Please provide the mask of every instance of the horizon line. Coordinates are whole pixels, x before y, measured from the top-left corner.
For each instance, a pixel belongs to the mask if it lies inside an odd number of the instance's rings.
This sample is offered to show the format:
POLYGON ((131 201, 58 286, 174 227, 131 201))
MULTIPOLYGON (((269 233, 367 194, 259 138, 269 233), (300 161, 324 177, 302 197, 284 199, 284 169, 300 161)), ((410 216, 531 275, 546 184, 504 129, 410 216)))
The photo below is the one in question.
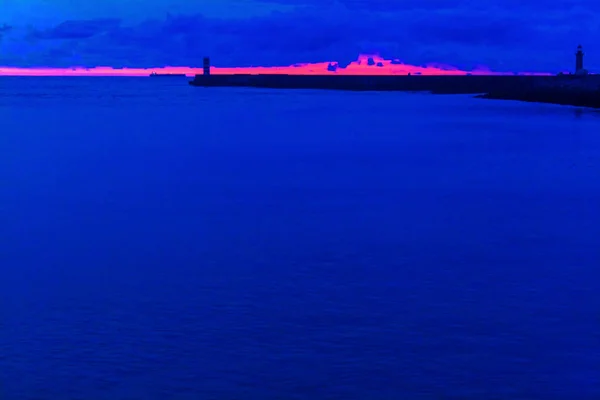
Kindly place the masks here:
MULTIPOLYGON (((210 67, 210 73, 215 75, 232 74, 276 74, 299 75, 438 75, 532 75, 550 76, 555 74, 545 72, 511 72, 493 71, 485 66, 478 66, 472 70, 464 70, 448 65, 440 63, 429 63, 422 66, 407 64, 397 59, 385 59, 377 54, 359 54, 357 60, 351 62, 346 66, 342 67, 336 61, 311 63, 300 63, 287 66, 210 67)), ((18 67, 0 66, 0 76, 57 76, 110 76, 139 77, 148 76, 153 72, 171 74, 184 74, 189 77, 203 73, 203 67, 171 66, 136 68, 104 66, 88 67, 77 66, 67 67, 18 67)))

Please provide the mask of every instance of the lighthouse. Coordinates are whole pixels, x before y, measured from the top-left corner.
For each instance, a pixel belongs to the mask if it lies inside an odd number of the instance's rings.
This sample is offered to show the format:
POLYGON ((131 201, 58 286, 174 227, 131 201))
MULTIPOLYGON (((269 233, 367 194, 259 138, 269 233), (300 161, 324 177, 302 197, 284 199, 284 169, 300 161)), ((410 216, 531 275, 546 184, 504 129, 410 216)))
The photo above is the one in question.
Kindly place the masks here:
POLYGON ((575 73, 579 73, 583 72, 584 67, 583 64, 583 59, 584 53, 580 44, 577 48, 577 52, 575 53, 576 57, 576 64, 575 73))
POLYGON ((210 59, 207 57, 206 56, 203 60, 203 75, 207 76, 210 75, 210 59))

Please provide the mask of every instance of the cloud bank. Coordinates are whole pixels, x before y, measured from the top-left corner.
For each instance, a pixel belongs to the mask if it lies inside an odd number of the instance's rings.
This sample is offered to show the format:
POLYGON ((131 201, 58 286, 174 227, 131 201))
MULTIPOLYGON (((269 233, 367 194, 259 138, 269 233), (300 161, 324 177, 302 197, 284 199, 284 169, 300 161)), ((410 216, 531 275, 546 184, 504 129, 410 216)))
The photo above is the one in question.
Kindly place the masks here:
POLYGON ((109 18, 75 19, 49 24, 0 24, 0 65, 16 67, 39 67, 106 66, 140 68, 171 66, 200 67, 204 56, 210 56, 214 64, 220 67, 282 65, 336 61, 343 66, 356 59, 358 54, 379 54, 387 59, 398 59, 418 66, 434 63, 451 64, 462 70, 473 70, 483 65, 497 71, 533 71, 554 72, 572 69, 574 48, 580 43, 587 47, 586 63, 592 71, 594 65, 600 65, 600 48, 595 55, 592 46, 600 37, 600 2, 557 0, 547 3, 509 0, 481 2, 466 0, 444 1, 440 0, 391 2, 382 0, 303 0, 301 4, 294 0, 260 0, 265 3, 283 6, 286 11, 275 11, 264 15, 229 18, 208 17, 198 13, 174 14, 158 18, 133 20, 119 17, 109 18))

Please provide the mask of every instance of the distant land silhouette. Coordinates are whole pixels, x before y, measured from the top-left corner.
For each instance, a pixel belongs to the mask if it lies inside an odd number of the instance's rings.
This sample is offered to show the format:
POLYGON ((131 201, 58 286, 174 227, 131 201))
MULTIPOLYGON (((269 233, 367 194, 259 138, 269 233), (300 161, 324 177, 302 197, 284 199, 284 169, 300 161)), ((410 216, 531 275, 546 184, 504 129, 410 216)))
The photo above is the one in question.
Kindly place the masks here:
MULTIPOLYGON (((211 74, 281 74, 304 75, 320 75, 324 74, 341 75, 468 75, 554 75, 550 73, 544 72, 510 71, 492 71, 482 65, 470 71, 459 69, 448 65, 435 63, 419 66, 404 63, 397 59, 391 60, 385 59, 375 54, 360 54, 357 60, 344 67, 339 66, 337 62, 306 63, 287 66, 267 66, 223 68, 219 67, 211 67, 211 74)), ((190 76, 202 73, 202 67, 178 67, 168 66, 158 68, 154 67, 142 68, 117 68, 105 66, 91 68, 81 67, 57 68, 44 68, 0 67, 0 75, 35 76, 149 76, 152 71, 160 74, 184 74, 190 76)))

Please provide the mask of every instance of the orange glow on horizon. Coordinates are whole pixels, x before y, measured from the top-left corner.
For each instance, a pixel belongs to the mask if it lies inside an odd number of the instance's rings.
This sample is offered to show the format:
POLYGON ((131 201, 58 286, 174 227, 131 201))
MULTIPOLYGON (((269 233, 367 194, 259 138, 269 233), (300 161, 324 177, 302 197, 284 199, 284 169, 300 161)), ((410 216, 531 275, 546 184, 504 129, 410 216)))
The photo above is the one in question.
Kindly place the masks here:
MULTIPOLYGON (((403 75, 409 74, 416 75, 516 75, 552 75, 548 73, 515 72, 493 72, 483 66, 471 71, 466 71, 453 67, 440 64, 431 64, 424 66, 416 66, 402 63, 396 60, 387 60, 377 55, 368 55, 362 54, 354 61, 344 68, 340 67, 334 62, 308 63, 289 66, 260 67, 235 67, 229 68, 211 67, 211 74, 278 74, 301 75, 403 75)), ((36 68, 0 67, 0 76, 132 76, 148 76, 153 72, 165 74, 184 74, 190 76, 203 73, 202 68, 182 67, 175 67, 167 66, 158 68, 124 68, 102 67, 87 68, 83 67, 59 68, 36 68)))

